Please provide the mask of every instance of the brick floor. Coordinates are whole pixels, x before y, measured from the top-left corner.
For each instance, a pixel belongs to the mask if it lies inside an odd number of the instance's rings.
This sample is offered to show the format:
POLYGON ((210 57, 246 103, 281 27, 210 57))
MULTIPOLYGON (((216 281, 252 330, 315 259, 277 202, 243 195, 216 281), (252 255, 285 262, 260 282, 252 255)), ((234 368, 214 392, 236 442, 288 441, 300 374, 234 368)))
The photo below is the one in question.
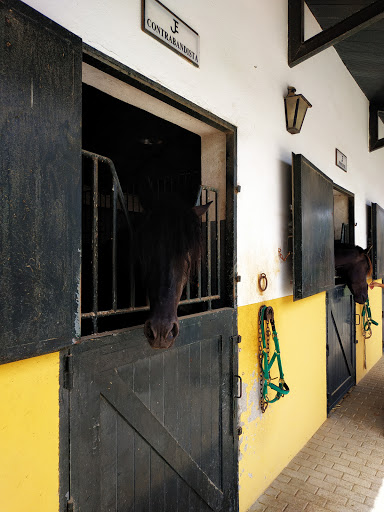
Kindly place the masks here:
POLYGON ((335 409, 313 437, 295 457, 251 508, 247 512, 351 512, 384 512, 384 355, 358 385, 352 389, 335 409))

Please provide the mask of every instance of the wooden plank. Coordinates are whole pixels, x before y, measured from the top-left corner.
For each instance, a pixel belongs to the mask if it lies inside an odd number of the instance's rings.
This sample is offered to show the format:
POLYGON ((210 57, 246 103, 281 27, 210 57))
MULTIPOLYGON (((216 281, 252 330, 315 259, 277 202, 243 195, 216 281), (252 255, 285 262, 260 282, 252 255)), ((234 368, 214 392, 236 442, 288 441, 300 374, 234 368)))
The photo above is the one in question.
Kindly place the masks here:
POLYGON ((115 410, 101 396, 100 403, 100 464, 101 486, 101 497, 100 506, 101 510, 110 512, 117 511, 117 505, 116 501, 117 491, 117 415, 115 410))
POLYGON ((88 354, 83 358, 76 353, 76 347, 74 347, 73 362, 73 386, 70 399, 70 484, 71 494, 74 498, 79 509, 85 509, 97 510, 101 501, 100 460, 100 396, 99 389, 95 382, 92 371, 94 362, 93 358, 95 354, 88 354))
POLYGON ((150 364, 150 359, 145 359, 139 360, 134 363, 134 376, 133 389, 138 398, 144 403, 149 410, 150 407, 150 381, 149 383, 150 376, 149 372, 150 364))
MULTIPOLYGON (((190 345, 178 349, 178 362, 177 371, 178 375, 177 400, 176 399, 179 419, 179 427, 177 441, 189 455, 191 450, 190 441, 190 435, 196 419, 190 416, 189 399, 190 391, 190 355, 189 353, 190 345)), ((177 484, 177 493, 179 510, 188 510, 189 502, 189 490, 185 483, 182 479, 178 479, 177 484)))
POLYGON ((149 359, 150 369, 150 401, 149 408, 156 418, 164 425, 164 358, 165 354, 161 353, 149 359))
POLYGON ((195 343, 190 346, 190 358, 191 362, 190 371, 190 401, 189 405, 191 413, 191 417, 195 418, 193 428, 191 431, 191 441, 190 452, 191 456, 200 467, 201 465, 201 439, 202 435, 201 416, 201 412, 202 406, 200 397, 201 395, 201 367, 202 363, 201 358, 201 343, 195 343))
POLYGON ((176 399, 178 391, 178 351, 173 352, 168 354, 164 361, 164 426, 175 439, 178 439, 179 427, 178 405, 176 399))
POLYGON ((155 450, 151 450, 150 475, 151 475, 150 484, 150 506, 149 510, 152 510, 158 512, 167 512, 165 505, 164 472, 164 462, 155 450))
POLYGON ((203 363, 201 367, 201 391, 200 395, 201 405, 201 427, 202 431, 201 440, 201 466, 204 472, 212 479, 212 468, 211 466, 213 446, 212 448, 212 411, 211 392, 212 360, 215 356, 212 352, 212 346, 210 340, 205 340, 201 342, 201 347, 203 359, 203 363))
POLYGON ((304 41, 304 21, 303 10, 304 0, 288 0, 288 61, 290 68, 330 47, 346 39, 361 30, 371 25, 384 18, 384 0, 377 0, 369 5, 349 16, 345 19, 304 41))
POLYGON ((223 499, 222 493, 184 450, 150 412, 135 394, 117 374, 100 376, 99 382, 102 395, 124 418, 140 435, 186 482, 190 487, 196 491, 213 510, 219 510, 223 499))
POLYGON ((134 430, 117 414, 117 445, 118 449, 117 454, 117 511, 134 512, 135 509, 134 496, 135 491, 134 486, 134 479, 133 477, 135 468, 134 459, 134 430))
POLYGON ((150 482, 151 474, 150 470, 151 464, 151 448, 143 437, 139 433, 135 432, 134 455, 135 458, 134 463, 135 470, 133 476, 135 488, 135 512, 148 512, 150 500, 150 482))
POLYGON ((221 396, 221 359, 222 355, 221 346, 221 338, 217 338, 211 341, 211 385, 210 390, 211 396, 210 400, 211 404, 211 458, 209 475, 218 488, 222 488, 222 468, 223 464, 222 455, 222 441, 221 436, 222 422, 221 413, 222 409, 221 396))
POLYGON ((164 508, 166 512, 178 512, 177 493, 178 492, 177 483, 178 477, 176 473, 172 470, 168 464, 164 464, 164 508))

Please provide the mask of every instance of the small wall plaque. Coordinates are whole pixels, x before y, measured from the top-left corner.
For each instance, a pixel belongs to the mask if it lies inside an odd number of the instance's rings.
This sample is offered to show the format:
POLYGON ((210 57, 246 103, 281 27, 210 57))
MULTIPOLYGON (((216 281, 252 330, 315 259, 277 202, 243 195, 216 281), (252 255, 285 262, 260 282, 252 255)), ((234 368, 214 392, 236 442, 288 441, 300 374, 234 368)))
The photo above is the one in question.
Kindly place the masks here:
POLYGON ((144 31, 164 44, 196 66, 199 67, 199 53, 200 39, 198 34, 165 6, 157 0, 143 0, 142 30, 144 31))
POLYGON ((336 149, 336 165, 342 169, 343 171, 347 172, 347 158, 340 150, 336 149))

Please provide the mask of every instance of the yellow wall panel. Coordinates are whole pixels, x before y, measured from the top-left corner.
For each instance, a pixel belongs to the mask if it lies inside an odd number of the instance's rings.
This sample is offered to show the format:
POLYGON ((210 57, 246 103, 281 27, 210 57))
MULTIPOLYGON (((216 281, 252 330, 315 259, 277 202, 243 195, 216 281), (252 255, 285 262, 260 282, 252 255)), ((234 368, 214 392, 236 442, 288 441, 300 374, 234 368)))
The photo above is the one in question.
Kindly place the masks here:
POLYGON ((382 355, 383 350, 382 347, 382 294, 383 292, 381 288, 376 287, 369 291, 369 300, 372 317, 379 324, 378 326, 372 325, 372 336, 368 339, 364 340, 362 332, 362 320, 361 315, 363 306, 359 304, 356 304, 356 314, 360 316, 360 325, 356 325, 356 337, 357 341, 356 350, 356 382, 358 383, 375 364, 379 360, 382 355))
POLYGON ((239 371, 243 381, 243 396, 239 403, 240 415, 239 422, 244 431, 239 439, 239 458, 240 512, 246 511, 295 455, 306 443, 326 419, 326 313, 325 292, 315 296, 295 302, 291 296, 264 302, 268 306, 272 306, 275 313, 275 321, 280 345, 283 368, 286 381, 290 389, 290 393, 275 403, 269 405, 266 412, 262 415, 259 404, 258 341, 258 310, 263 303, 244 306, 238 308, 238 326, 242 339, 239 356, 239 371))
POLYGON ((59 353, 46 355, 0 366, 0 482, 1 510, 8 512, 24 512, 29 511, 52 512, 59 511, 59 353))

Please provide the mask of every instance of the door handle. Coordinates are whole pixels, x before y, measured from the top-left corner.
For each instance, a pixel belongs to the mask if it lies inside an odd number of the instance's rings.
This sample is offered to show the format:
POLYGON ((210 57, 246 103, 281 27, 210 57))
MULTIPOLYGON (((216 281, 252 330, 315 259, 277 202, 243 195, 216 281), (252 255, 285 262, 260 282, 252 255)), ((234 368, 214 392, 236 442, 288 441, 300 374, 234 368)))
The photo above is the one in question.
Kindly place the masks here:
POLYGON ((238 395, 235 395, 235 398, 240 399, 242 396, 242 380, 241 376, 237 375, 233 376, 238 379, 238 395))

